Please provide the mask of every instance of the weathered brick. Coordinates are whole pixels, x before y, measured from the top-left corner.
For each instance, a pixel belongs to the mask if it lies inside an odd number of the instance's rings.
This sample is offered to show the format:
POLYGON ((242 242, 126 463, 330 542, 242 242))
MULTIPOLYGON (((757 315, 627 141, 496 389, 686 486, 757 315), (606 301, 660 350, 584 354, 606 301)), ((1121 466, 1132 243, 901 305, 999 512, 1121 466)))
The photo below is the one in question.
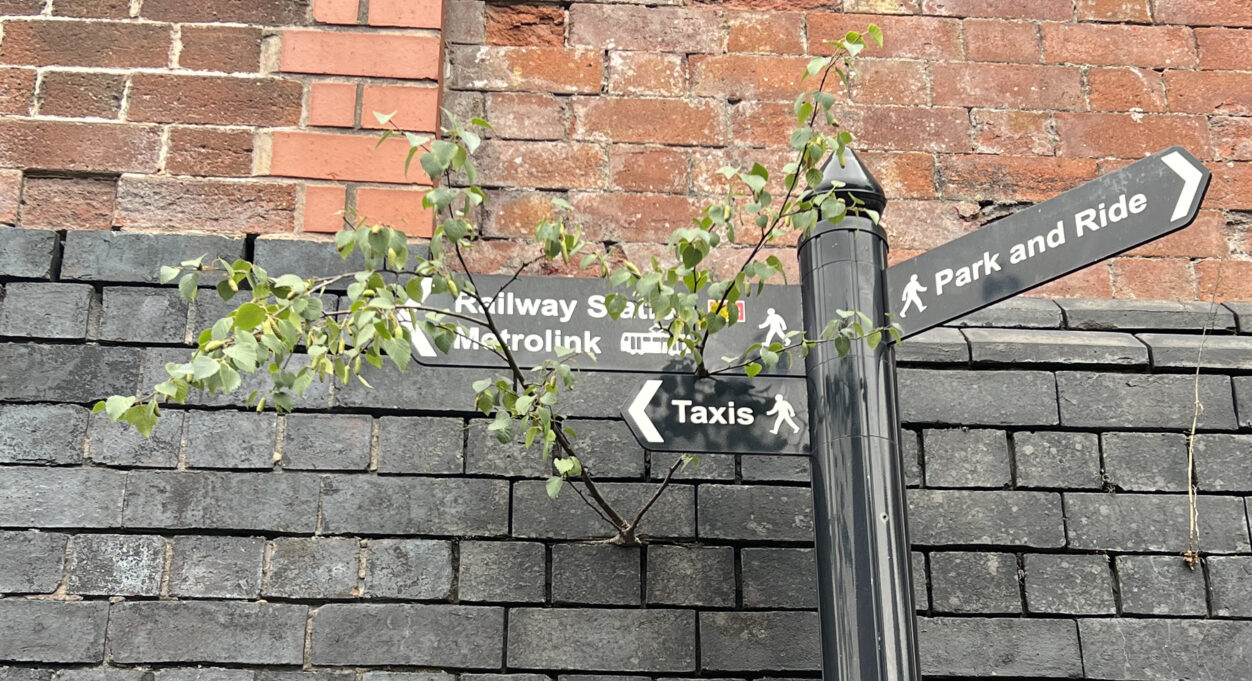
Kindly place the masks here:
MULTIPOLYGON (((611 478, 639 478, 644 475, 645 453, 621 421, 598 421, 578 421, 569 424, 577 434, 573 444, 579 458, 598 479, 611 478)), ((551 461, 543 459, 540 447, 525 448, 521 441, 508 446, 500 444, 493 433, 486 431, 486 421, 472 421, 466 437, 466 473, 473 474, 524 477, 548 477, 553 471, 551 461)))
POLYGON ((1217 617, 1252 617, 1252 556, 1214 556, 1206 559, 1210 586, 1212 595, 1212 614, 1217 617))
POLYGON ((1048 678, 1080 678, 1083 670, 1077 632, 1072 621, 1057 619, 983 618, 963 617, 959 618, 919 618, 918 623, 922 673, 928 675, 961 677, 982 674, 992 668, 997 675, 1048 678))
POLYGON ((8 114, 28 115, 31 111, 36 85, 36 69, 14 68, 0 68, 0 95, 4 96, 0 104, 0 112, 8 114))
POLYGON ((1082 642, 1082 662, 1088 677, 1122 681, 1145 679, 1159 680, 1184 678, 1190 676, 1214 680, 1239 677, 1252 661, 1252 624, 1246 622, 1157 619, 1111 618, 1107 619, 1079 619, 1079 630, 1082 642))
POLYGON ((198 471, 173 472, 134 472, 130 474, 124 520, 126 528, 227 529, 278 532, 312 532, 317 522, 317 512, 319 480, 313 474, 237 473, 198 471))
POLYGON ((419 474, 427 475, 460 474, 464 468, 463 444, 464 434, 464 423, 457 419, 422 417, 383 417, 378 420, 378 454, 377 471, 382 473, 419 474))
POLYGON ((817 603, 817 573, 814 550, 810 548, 762 548, 741 548, 742 589, 743 607, 748 608, 814 608, 817 603))
POLYGON ((926 458, 926 486, 931 487, 1003 487, 1010 484, 1012 475, 1006 433, 995 430, 946 429, 924 431, 923 436, 926 458))
POLYGON ((261 46, 263 34, 262 30, 253 27, 189 26, 183 26, 180 31, 181 47, 178 58, 179 67, 185 69, 209 71, 240 72, 258 72, 260 65, 261 46))
POLYGON ((902 466, 906 487, 918 487, 922 485, 921 457, 920 432, 902 430, 900 438, 900 456, 902 460, 902 466))
POLYGON ((734 549, 728 547, 702 547, 660 546, 648 546, 647 591, 647 604, 717 607, 732 607, 735 603, 734 549))
POLYGON ((818 670, 820 657, 817 612, 700 612, 700 635, 701 659, 706 669, 723 671, 746 671, 764 668, 782 671, 818 670))
POLYGON ((448 53, 450 69, 447 75, 449 87, 460 90, 571 93, 600 93, 604 70, 602 53, 591 50, 542 47, 451 46, 448 53))
POLYGON ((72 594, 93 595, 154 596, 159 594, 164 563, 165 542, 161 537, 146 535, 105 535, 78 535, 72 541, 67 568, 68 576, 67 591, 72 594))
MULTIPOLYGON (((454 681, 455 677, 451 674, 444 672, 397 672, 375 671, 366 671, 361 675, 362 681, 454 681)), ((345 675, 352 676, 352 671, 345 671, 345 675)))
MULTIPOLYGON (((525 480, 514 483, 513 495, 512 534, 517 537, 540 538, 581 539, 612 536, 614 529, 593 513, 586 512, 582 501, 570 490, 564 490, 555 501, 548 498, 544 490, 545 482, 538 480, 525 480)), ((671 485, 657 501, 639 526, 640 534, 649 537, 691 538, 695 536, 695 487, 690 485, 671 485)), ((632 517, 654 493, 655 485, 651 483, 605 483, 597 485, 606 500, 624 515, 632 517)))
POLYGON ((173 227, 230 233, 291 231, 295 221, 296 187, 288 183, 240 182, 155 178, 124 177, 118 186, 116 224, 126 227, 173 227))
POLYGON ((552 548, 552 598, 554 602, 600 605, 636 605, 640 603, 641 559, 641 550, 637 548, 601 545, 558 544, 552 548))
POLYGON ((1064 158, 1043 159, 1034 157, 972 155, 946 157, 940 165, 938 188, 942 196, 984 201, 995 200, 1007 203, 1042 201, 1094 178, 1098 169, 1094 160, 1086 159, 1064 158))
POLYGON ((676 8, 654 7, 645 12, 627 5, 580 4, 571 7, 569 18, 569 44, 600 49, 613 49, 687 53, 718 52, 722 47, 722 19, 719 13, 699 8, 676 8))
MULTIPOLYGON (((94 232, 72 231, 66 236, 65 250, 61 273, 63 278, 74 280, 128 282, 158 284, 160 266, 175 265, 185 260, 206 256, 204 262, 211 262, 219 258, 232 262, 244 256, 244 239, 210 235, 184 234, 150 234, 134 232, 94 232)), ((211 277, 205 276, 204 281, 209 284, 211 277)), ((168 198, 174 201, 172 192, 168 198)), ((180 192, 178 197, 187 198, 180 192)))
POLYGON ((370 542, 363 558, 366 568, 364 579, 364 594, 368 597, 431 600, 442 600, 450 597, 453 581, 451 543, 443 541, 412 539, 379 539, 370 542))
POLYGON ((4 681, 51 681, 53 676, 54 670, 50 669, 40 669, 21 667, 0 667, 0 678, 4 681))
POLYGON ((162 134, 157 126, 93 122, 80 122, 7 118, 0 122, 0 166, 67 171, 115 173, 130 172, 156 172, 158 165, 162 134))
POLYGON ((813 513, 810 490, 806 488, 759 486, 701 485, 699 491, 699 536, 707 538, 728 539, 813 541, 813 513))
POLYGON ((1167 102, 1163 77, 1153 69, 1126 68, 1091 68, 1088 72, 1089 95, 1092 109, 1098 111, 1130 111, 1138 109, 1148 112, 1162 112, 1167 110, 1167 102))
POLYGON ((0 345, 0 384, 5 386, 6 398, 16 400, 88 402, 116 394, 132 394, 136 388, 136 366, 139 356, 133 348, 58 345, 54 346, 6 343, 0 345))
POLYGON ((564 41, 565 13, 564 8, 557 6, 533 5, 487 5, 486 10, 486 39, 488 44, 525 46, 530 45, 562 45, 564 41))
POLYGON ((402 373, 392 368, 381 370, 365 367, 360 375, 373 386, 372 390, 355 382, 347 386, 336 386, 334 401, 337 407, 368 407, 372 409, 392 409, 472 412, 474 395, 471 386, 476 380, 495 376, 497 372, 481 369, 462 369, 447 367, 432 369, 414 366, 402 373))
POLYGON ((1081 83, 1081 73, 1076 67, 956 62, 932 65, 931 73, 934 86, 934 104, 941 106, 982 106, 1002 108, 1049 110, 1082 110, 1085 106, 1081 83))
MULTIPOLYGON (((74 405, 33 405, 0 405, 0 463, 55 465, 80 463, 82 459, 83 441, 87 429, 88 410, 74 405)), ((0 587, 0 593, 6 591, 0 587)))
POLYGON ((1105 433, 1101 435, 1105 477, 1108 482, 1122 489, 1130 491, 1187 491, 1187 437, 1177 433, 1105 433))
POLYGON ((1024 560, 1025 571, 1024 576, 1026 604, 1031 613, 1091 615, 1114 614, 1116 609, 1108 557, 1099 555, 1027 554, 1024 560))
POLYGON ((1152 364, 1157 367, 1194 368, 1198 365, 1203 368, 1252 370, 1252 339, 1243 337, 1210 336, 1202 337, 1193 335, 1144 333, 1137 336, 1152 350, 1152 364))
POLYGON ((109 604, 104 601, 76 602, 15 599, 0 599, 0 621, 4 622, 4 635, 0 637, 0 659, 17 662, 83 663, 98 663, 104 660, 105 631, 109 616, 109 604))
MULTIPOLYGON (((610 165, 611 183, 614 188, 631 191, 668 192, 685 192, 688 185, 688 156, 683 150, 665 147, 614 145, 610 151, 610 165)), ((529 221, 528 228, 538 221, 529 221)))
POLYGON ((1098 435, 1091 433, 1043 432, 1019 432, 1014 434, 1014 451, 1018 486, 1024 488, 1036 487, 1080 489, 1098 489, 1101 485, 1101 465, 1098 435))
POLYGON ((1095 157, 1111 157, 1136 159, 1158 150, 1156 140, 1168 139, 1189 149, 1209 149, 1209 140, 1206 122, 1202 116, 1190 116, 1119 113, 1057 113, 1054 118, 1060 141, 1059 153, 1066 156, 1095 157))
POLYGON ((304 24, 309 0, 209 0, 190 7, 180 0, 147 0, 142 7, 140 16, 158 21, 193 22, 223 22, 279 25, 304 24))
POLYGON ((114 603, 109 617, 108 646, 111 659, 118 663, 203 662, 286 665, 300 664, 302 660, 307 607, 301 605, 231 602, 147 601, 114 603))
POLYGON ((145 681, 144 676, 152 673, 141 669, 96 668, 94 669, 80 669, 62 670, 58 675, 58 681, 145 681))
MULTIPOLYGON (((1181 553, 1188 545, 1189 516, 1187 498, 1182 495, 1067 493, 1065 498, 1069 546, 1076 549, 1126 551, 1143 551, 1181 553)), ((1250 547, 1247 522, 1240 497, 1201 495, 1196 498, 1199 517, 1203 519, 1202 550, 1214 553, 1247 552, 1250 547)))
POLYGON ((686 61, 682 55, 650 52, 628 52, 615 50, 608 53, 608 93, 616 95, 682 96, 687 91, 687 76, 686 61))
POLYGON ((273 469, 276 433, 276 417, 272 414, 249 412, 215 411, 193 411, 188 414, 185 457, 186 465, 192 468, 273 469))
POLYGON ((693 102, 671 99, 628 98, 576 99, 574 103, 574 139, 637 143, 652 143, 674 145, 692 145, 701 144, 720 146, 727 139, 723 108, 711 100, 697 100, 693 102))
POLYGON ((1024 371, 946 371, 915 369, 902 369, 899 373, 901 414, 904 423, 947 423, 963 425, 1054 425, 1058 423, 1055 382, 1051 373, 1024 371))
POLYGON ((1077 299, 1066 299, 1057 302, 1064 311, 1067 327, 1075 329, 1110 330, 1143 330, 1152 331, 1185 330, 1197 331, 1207 328, 1211 330, 1235 331, 1235 316, 1224 308, 1217 308, 1215 317, 1213 307, 1207 303, 1196 301, 1164 301, 1077 299))
POLYGON ((104 21, 72 21, 31 20, 27 21, 6 21, 4 45, 0 49, 0 60, 6 63, 39 66, 51 65, 120 68, 161 68, 167 65, 171 38, 170 27, 156 24, 104 21))
POLYGON ((75 72, 51 71, 45 73, 41 86, 39 110, 40 115, 74 117, 117 118, 121 105, 126 82, 125 75, 75 72))
POLYGON ((935 552, 930 554, 930 579, 935 611, 947 613, 1021 613, 1022 609, 1018 577, 1018 564, 1014 554, 974 552, 935 552))
POLYGON ((657 609, 637 610, 608 610, 569 608, 555 609, 519 608, 511 610, 508 625, 508 662, 511 667, 563 670, 593 670, 610 669, 616 672, 695 672, 695 615, 693 611, 657 609), (544 643, 553 640, 566 641, 566 647, 559 650, 544 643))
POLYGON ((340 666, 387 665, 490 668, 499 667, 503 661, 504 612, 503 608, 442 605, 373 604, 332 604, 321 607, 313 618, 309 656, 312 664, 340 666), (361 632, 370 632, 367 639, 362 639, 361 632))
POLYGON ((186 335, 188 304, 176 290, 127 287, 105 287, 103 291, 103 309, 98 337, 103 340, 161 344, 182 343, 186 335))
POLYGON ((89 423, 88 438, 88 458, 99 464, 112 466, 174 468, 177 464, 185 417, 185 412, 175 411, 164 411, 150 436, 144 436, 128 423, 111 421, 105 413, 99 413, 92 416, 89 423))
POLYGON ((995 491, 936 490, 919 489, 910 491, 908 515, 912 542, 922 545, 937 545, 972 544, 1041 547, 1059 547, 1065 545, 1064 524, 1060 494, 1039 492, 995 491))
POLYGON ((6 276, 39 279, 47 279, 51 276, 53 257, 58 245, 58 236, 56 232, 45 230, 6 228, 0 228, 0 275, 6 276))
MULTIPOLYGON (((805 87, 801 81, 808 59, 803 57, 760 55, 727 54, 721 55, 690 57, 690 65, 692 82, 691 89, 694 95, 725 97, 732 99, 776 100, 792 101, 805 87)), ((903 87, 898 87, 896 91, 903 91, 903 87)))
POLYGON ((1147 365, 1148 352, 1144 344, 1128 334, 1033 330, 989 329, 969 329, 964 332, 970 343, 970 348, 975 363, 1040 363, 1073 365, 1086 364, 1147 365))
MULTIPOLYGON (((771 455, 742 455, 740 459, 741 477, 746 482, 808 482, 810 478, 810 465, 808 457, 779 456, 771 455)), ((700 461, 703 466, 708 456, 702 455, 700 461)), ((729 478, 734 479, 732 462, 732 474, 729 478)))
POLYGON ((1190 569, 1181 557, 1175 556, 1116 556, 1115 562, 1120 590, 1122 613, 1126 615, 1166 615, 1203 616, 1207 614, 1205 577, 1203 571, 1190 569))
POLYGON ((395 534, 487 536, 505 534, 508 529, 508 483, 500 480, 401 478, 374 478, 347 476, 327 479, 322 498, 322 531, 329 533, 395 534))
POLYGON ((542 602, 545 598, 546 561, 544 545, 532 542, 506 542, 462 541, 460 545, 458 584, 458 592, 461 602, 542 602))
POLYGON ((1218 434, 1197 434, 1194 439, 1194 453, 1197 484, 1206 491, 1243 492, 1252 491, 1252 456, 1248 456, 1252 449, 1252 435, 1218 434))
POLYGON ((1015 21, 992 19, 967 19, 961 23, 966 56, 970 61, 983 61, 1030 64, 1040 62, 1040 42, 1038 25, 1032 22, 1015 21))
POLYGON ((1197 378, 1183 375, 1143 375, 1076 372, 1057 372, 1057 381, 1061 419, 1066 426, 1114 428, 1150 427, 1157 428, 1186 428, 1192 425, 1197 380, 1200 400, 1205 407, 1198 420, 1199 428, 1234 428, 1236 423, 1230 379, 1224 376, 1206 375, 1197 378))
POLYGON ((908 342, 896 345, 896 357, 898 362, 905 363, 967 363, 970 359, 970 348, 961 332, 955 329, 939 327, 922 333, 910 338, 908 342))
POLYGON ((262 591, 265 596, 308 599, 312 598, 321 599, 345 598, 357 595, 357 575, 359 564, 359 543, 357 539, 336 537, 320 538, 282 537, 274 540, 267 580, 262 591))
POLYGON ((0 531, 0 593, 11 594, 34 593, 50 593, 56 590, 61 579, 67 541, 67 536, 63 534, 27 531, 23 532, 0 531))
POLYGON ((171 126, 168 153, 165 163, 166 172, 176 175, 246 177, 252 175, 253 131, 218 129, 197 126, 193 127, 171 126))
POLYGON ((120 472, 83 468, 51 469, 16 467, 7 467, 0 479, 0 526, 35 528, 98 528, 119 526, 122 510, 122 497, 126 482, 126 474, 120 472))
POLYGON ((1117 295, 1126 298, 1164 299, 1195 297, 1195 272, 1188 258, 1119 258, 1108 261, 1111 266, 1113 281, 1117 295))
POLYGON ((586 238, 601 241, 616 241, 665 243, 674 229, 680 229, 698 216, 701 210, 701 202, 691 197, 678 195, 634 193, 621 194, 603 193, 579 193, 571 196, 571 203, 584 222, 584 234, 586 238))
POLYGON ((854 8, 845 3, 844 12, 808 12, 806 16, 808 43, 813 51, 828 49, 820 46, 823 40, 838 40, 852 30, 862 32, 869 23, 877 24, 887 37, 883 46, 873 46, 868 54, 879 57, 949 60, 961 58, 961 21, 953 19, 917 16, 895 16, 875 12, 879 8, 871 2, 865 9, 866 14, 853 14, 854 8))
POLYGON ((1180 26, 1149 26, 1103 25, 1064 23, 1041 24, 1045 61, 1056 63, 1111 65, 1128 65, 1155 68, 1173 68, 1196 66, 1198 61, 1190 30, 1180 26))
POLYGON ((1005 300, 974 312, 950 323, 951 325, 961 327, 1035 328, 1060 328, 1065 320, 1061 308, 1054 302, 1047 299, 1023 297, 1019 296, 1005 300))
POLYGON ((93 295, 92 288, 86 285, 62 283, 35 283, 15 282, 5 285, 3 297, 0 301, 0 336, 47 338, 82 339, 86 337, 88 307, 93 295))
POLYGON ((283 468, 295 470, 364 470, 370 462, 371 434, 373 421, 369 416, 342 414, 319 415, 315 414, 290 414, 285 419, 283 450, 283 468))
POLYGON ((258 537, 181 536, 173 539, 169 580, 169 592, 171 596, 182 597, 226 599, 245 599, 256 598, 260 592, 265 541, 258 537))

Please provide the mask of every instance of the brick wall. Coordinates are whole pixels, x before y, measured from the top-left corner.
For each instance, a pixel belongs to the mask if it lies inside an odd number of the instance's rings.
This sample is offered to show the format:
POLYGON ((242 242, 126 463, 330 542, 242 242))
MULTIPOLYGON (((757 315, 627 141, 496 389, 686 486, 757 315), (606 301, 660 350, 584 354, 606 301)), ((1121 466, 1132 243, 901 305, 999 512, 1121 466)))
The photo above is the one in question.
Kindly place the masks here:
MULTIPOLYGON (((808 463, 801 457, 707 455, 667 493, 646 525, 654 541, 642 550, 580 543, 607 533, 573 495, 548 500, 537 455, 499 446, 473 411, 470 384, 482 371, 445 368, 368 374, 376 390, 316 386, 289 416, 248 412, 228 399, 194 396, 185 408, 168 409, 150 441, 88 413, 92 400, 152 383, 166 361, 186 358, 192 333, 223 312, 209 288, 191 306, 152 280, 158 265, 192 255, 249 256, 273 272, 300 265, 327 272, 339 259, 325 244, 207 236, 0 229, 0 681, 631 681, 710 678, 758 681, 816 677, 819 664, 808 463)), ((930 678, 1084 678, 1123 681, 1229 681, 1246 677, 1252 645, 1252 458, 1252 304, 1015 299, 912 339, 901 346, 900 396, 923 670, 930 678), (1179 557, 1188 548, 1187 441, 1196 393, 1203 403, 1195 444, 1201 563, 1193 572, 1179 557)), ((570 411, 608 495, 642 498, 670 457, 641 451, 618 418, 623 383, 640 377, 585 373, 570 411)))

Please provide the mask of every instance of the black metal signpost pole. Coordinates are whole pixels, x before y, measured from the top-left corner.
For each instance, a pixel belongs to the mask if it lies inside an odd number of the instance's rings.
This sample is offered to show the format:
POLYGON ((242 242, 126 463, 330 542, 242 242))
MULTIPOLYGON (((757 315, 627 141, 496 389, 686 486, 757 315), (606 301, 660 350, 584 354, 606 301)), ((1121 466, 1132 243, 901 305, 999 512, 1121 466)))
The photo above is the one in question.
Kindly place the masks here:
MULTIPOLYGON (((827 681, 919 681, 920 675, 910 569, 910 547, 907 530, 893 344, 885 341, 872 350, 864 342, 854 343, 849 354, 841 360, 831 343, 819 344, 806 358, 815 517, 823 678, 827 681)), ((837 310, 860 310, 877 325, 886 324, 889 309, 886 285, 887 245, 884 231, 869 218, 850 214, 837 225, 822 220, 799 246, 804 324, 808 338, 818 337, 826 321, 837 318, 837 310)), ((881 212, 886 202, 882 189, 849 149, 843 168, 832 158, 825 167, 825 180, 845 183, 838 192, 851 207, 854 196, 865 207, 881 212)))

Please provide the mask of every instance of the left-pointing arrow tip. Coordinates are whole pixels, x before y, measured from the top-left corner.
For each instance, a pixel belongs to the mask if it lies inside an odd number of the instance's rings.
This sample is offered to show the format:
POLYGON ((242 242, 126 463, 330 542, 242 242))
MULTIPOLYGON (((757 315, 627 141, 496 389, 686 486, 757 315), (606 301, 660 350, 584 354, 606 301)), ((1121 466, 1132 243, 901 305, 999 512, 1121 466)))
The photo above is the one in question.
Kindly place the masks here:
POLYGON ((1161 157, 1163 162, 1172 170, 1183 179, 1184 183, 1176 205, 1170 218, 1171 222, 1187 216, 1190 211, 1191 205, 1200 187, 1203 176, 1203 171, 1177 151, 1173 151, 1161 157))
POLYGON ((627 408, 627 414, 637 429, 647 442, 654 443, 660 443, 664 441, 662 437, 651 420, 646 413, 646 409, 662 384, 662 380, 652 379, 644 382, 643 386, 627 408))

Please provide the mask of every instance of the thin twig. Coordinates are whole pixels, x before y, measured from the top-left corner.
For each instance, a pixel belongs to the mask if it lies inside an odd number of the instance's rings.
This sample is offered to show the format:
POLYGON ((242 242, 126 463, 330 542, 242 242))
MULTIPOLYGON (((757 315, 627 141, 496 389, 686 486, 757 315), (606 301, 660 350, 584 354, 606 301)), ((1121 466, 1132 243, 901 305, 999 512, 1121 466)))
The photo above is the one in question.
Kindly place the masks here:
POLYGON ((1203 355, 1209 331, 1216 325, 1217 306, 1216 299, 1222 272, 1222 263, 1219 262, 1216 278, 1210 298, 1210 312, 1208 321, 1202 329, 1201 338, 1197 353, 1193 383, 1193 418, 1188 437, 1187 460, 1187 486, 1189 517, 1189 533, 1188 550, 1183 554, 1185 563, 1194 571, 1199 559, 1199 540, 1198 509, 1194 476, 1195 467, 1194 446, 1199 417, 1203 410, 1199 392, 1200 374, 1203 355))

